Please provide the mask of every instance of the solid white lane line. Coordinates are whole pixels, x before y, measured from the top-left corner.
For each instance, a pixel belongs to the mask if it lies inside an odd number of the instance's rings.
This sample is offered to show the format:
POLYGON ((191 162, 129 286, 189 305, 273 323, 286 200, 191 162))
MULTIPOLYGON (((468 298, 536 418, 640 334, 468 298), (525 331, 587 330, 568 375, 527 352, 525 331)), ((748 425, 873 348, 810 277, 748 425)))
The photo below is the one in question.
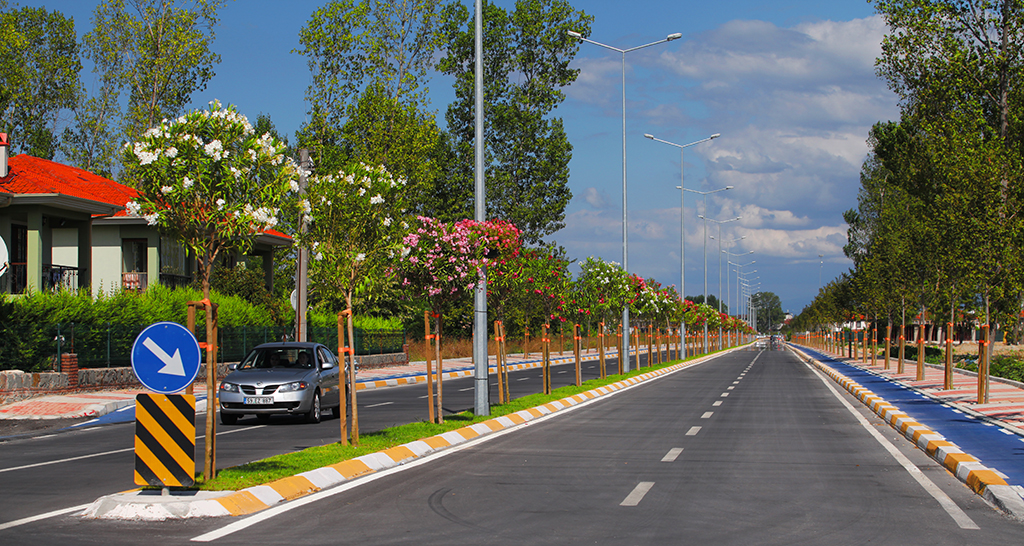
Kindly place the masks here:
POLYGON ((393 401, 387 401, 389 402, 385 402, 369 405, 364 406, 364 408, 373 408, 383 406, 390 405, 394 403, 393 401))
POLYGON ((32 516, 9 522, 0 524, 0 530, 11 528, 37 521, 70 513, 77 511, 82 511, 89 507, 91 503, 57 510, 43 514, 32 516))
POLYGON ((981 529, 978 525, 947 495, 901 452, 890 442, 835 389, 828 378, 810 364, 805 363, 819 378, 832 393, 858 421, 904 468, 939 504, 962 529, 981 529))
POLYGON ((702 415, 701 419, 706 419, 710 418, 713 414, 713 412, 706 412, 702 415))
POLYGON ((718 400, 720 401, 715 401, 713 404, 713 406, 718 407, 716 406, 721 406, 722 402, 722 401, 718 400))
POLYGON ((697 434, 701 429, 703 427, 699 426, 693 426, 687 431, 686 436, 693 436, 697 434))
POLYGON ((668 452, 661 460, 661 462, 674 462, 683 451, 683 448, 671 448, 668 452))
POLYGON ((620 504, 620 506, 637 506, 643 498, 653 486, 655 482, 640 482, 624 500, 620 504))
MULTIPOLYGON (((134 451, 134 447, 121 449, 72 457, 56 460, 40 462, 16 467, 12 467, 0 469, 0 473, 44 466, 103 456, 127 452, 134 451)), ((232 430, 218 433, 219 436, 263 427, 267 425, 259 425, 255 426, 232 430)), ((196 437, 197 440, 205 438, 205 434, 196 437)))

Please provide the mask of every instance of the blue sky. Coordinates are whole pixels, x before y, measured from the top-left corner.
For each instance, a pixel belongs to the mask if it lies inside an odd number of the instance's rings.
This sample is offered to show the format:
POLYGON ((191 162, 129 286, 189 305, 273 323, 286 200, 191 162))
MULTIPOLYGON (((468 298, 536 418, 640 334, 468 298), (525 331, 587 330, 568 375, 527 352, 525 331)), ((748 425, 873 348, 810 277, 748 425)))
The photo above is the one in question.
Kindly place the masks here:
MULTIPOLYGON (((874 122, 898 118, 897 99, 873 73, 885 26, 865 0, 827 2, 800 0, 706 2, 578 0, 573 4, 595 17, 591 39, 622 48, 634 47, 680 31, 682 39, 626 55, 629 271, 678 287, 680 280, 680 153, 675 148, 643 138, 645 132, 682 145, 719 132, 723 137, 685 150, 685 187, 705 191, 731 185, 734 189, 709 196, 707 217, 722 220, 742 215, 742 220, 721 226, 723 241, 746 237, 730 246, 733 253, 755 251, 740 262, 753 260, 761 290, 778 293, 785 309, 797 313, 818 293, 819 272, 824 283, 851 267, 842 254, 846 231, 841 213, 855 206, 867 133, 874 122)), ((566 215, 566 228, 552 236, 576 260, 592 255, 622 262, 621 71, 619 54, 584 43, 574 64, 582 72, 558 110, 574 147, 570 183, 574 196, 566 215)), ((304 93, 310 81, 304 58, 293 53, 299 31, 322 1, 234 0, 222 12, 214 48, 223 58, 206 90, 193 95, 195 108, 214 98, 237 105, 250 119, 267 112, 281 131, 291 135, 305 119, 304 93)), ((693 193, 685 194, 686 295, 703 293, 703 201, 693 193)), ((33 1, 21 0, 20 5, 44 6, 74 17, 79 35, 88 31, 96 0, 33 1)), ((440 121, 453 95, 450 79, 436 75, 430 82, 432 105, 440 121)), ((735 286, 731 297, 719 290, 718 240, 707 244, 709 292, 735 302, 735 286)), ((717 236, 717 227, 709 222, 709 234, 717 236)), ((503 0, 496 3, 511 8, 513 1, 503 0)), ((87 86, 94 76, 83 74, 87 86)))

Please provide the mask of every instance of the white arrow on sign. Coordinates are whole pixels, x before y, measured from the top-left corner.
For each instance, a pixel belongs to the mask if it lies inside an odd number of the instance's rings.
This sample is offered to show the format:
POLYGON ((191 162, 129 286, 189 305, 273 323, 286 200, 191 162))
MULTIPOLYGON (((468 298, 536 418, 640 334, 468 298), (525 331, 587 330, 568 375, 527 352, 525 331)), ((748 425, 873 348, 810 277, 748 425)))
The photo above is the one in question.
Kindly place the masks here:
POLYGON ((156 373, 179 376, 185 376, 183 362, 180 355, 180 349, 176 348, 173 356, 168 355, 155 341, 148 337, 143 341, 143 345, 147 348, 164 363, 164 367, 157 371, 156 373))

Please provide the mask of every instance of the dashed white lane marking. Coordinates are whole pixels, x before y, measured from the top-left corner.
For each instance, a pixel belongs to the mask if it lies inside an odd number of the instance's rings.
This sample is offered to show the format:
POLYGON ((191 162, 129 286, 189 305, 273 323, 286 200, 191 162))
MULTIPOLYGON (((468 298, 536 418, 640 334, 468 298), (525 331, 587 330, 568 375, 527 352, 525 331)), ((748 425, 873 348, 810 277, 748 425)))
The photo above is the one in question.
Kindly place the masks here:
POLYGON ((474 390, 475 387, 471 387, 467 388, 459 389, 458 392, 464 392, 474 390))
POLYGON ((683 448, 671 448, 668 452, 661 460, 661 462, 674 462, 683 451, 683 448))
POLYGON ((715 401, 713 404, 713 406, 721 406, 722 402, 723 401, 715 401))
POLYGON ((516 380, 518 381, 524 381, 530 379, 525 377, 524 378, 520 378, 516 380))
POLYGON ((699 426, 693 426, 687 431, 686 436, 693 436, 697 434, 701 429, 703 427, 699 426))
POLYGON ((721 394, 721 397, 728 397, 730 393, 726 392, 721 394))
POLYGON ((373 408, 383 406, 390 405, 394 403, 393 401, 387 401, 389 402, 385 402, 369 405, 363 407, 367 408, 373 408))
POLYGON ((714 412, 705 412, 702 416, 701 418, 703 419, 707 419, 711 417, 712 416, 714 412))
POLYGON ((727 390, 732 390, 736 387, 734 386, 731 386, 727 387, 727 390))
POLYGON ((653 486, 655 482, 640 482, 624 500, 620 504, 620 506, 637 506, 643 498, 650 490, 653 486))
POLYGON ((739 383, 738 379, 737 381, 735 381, 731 384, 735 385, 739 384, 739 383))
POLYGON ((832 393, 870 434, 874 437, 939 504, 962 529, 981 529, 948 495, 939 488, 916 466, 890 442, 833 387, 829 379, 805 362, 832 393))

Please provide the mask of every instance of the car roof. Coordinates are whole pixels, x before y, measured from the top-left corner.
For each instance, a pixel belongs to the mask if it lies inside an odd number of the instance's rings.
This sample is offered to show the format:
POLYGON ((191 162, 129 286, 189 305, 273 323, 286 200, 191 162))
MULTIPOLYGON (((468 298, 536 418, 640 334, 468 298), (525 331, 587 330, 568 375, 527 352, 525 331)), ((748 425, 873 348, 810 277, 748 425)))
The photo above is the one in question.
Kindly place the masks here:
POLYGON ((260 349, 275 348, 279 349, 283 348, 286 349, 290 348, 299 349, 309 349, 324 345, 314 342, 272 342, 268 343, 264 343, 257 346, 253 349, 260 349))

